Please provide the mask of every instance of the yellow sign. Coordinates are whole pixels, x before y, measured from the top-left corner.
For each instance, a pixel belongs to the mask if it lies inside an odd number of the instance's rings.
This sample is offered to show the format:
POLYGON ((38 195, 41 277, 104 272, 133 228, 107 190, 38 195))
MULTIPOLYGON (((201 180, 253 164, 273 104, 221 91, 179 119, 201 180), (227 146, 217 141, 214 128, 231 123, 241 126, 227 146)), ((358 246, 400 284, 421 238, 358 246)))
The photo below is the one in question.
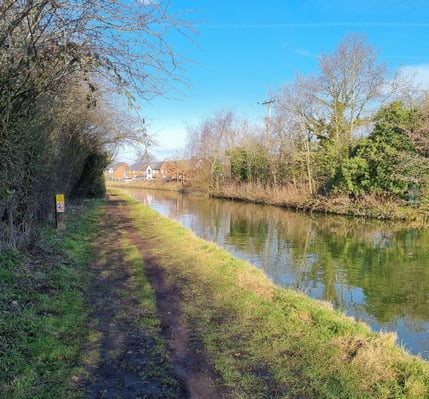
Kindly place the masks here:
POLYGON ((65 212, 65 205, 64 194, 56 194, 56 211, 57 213, 61 213, 65 212))

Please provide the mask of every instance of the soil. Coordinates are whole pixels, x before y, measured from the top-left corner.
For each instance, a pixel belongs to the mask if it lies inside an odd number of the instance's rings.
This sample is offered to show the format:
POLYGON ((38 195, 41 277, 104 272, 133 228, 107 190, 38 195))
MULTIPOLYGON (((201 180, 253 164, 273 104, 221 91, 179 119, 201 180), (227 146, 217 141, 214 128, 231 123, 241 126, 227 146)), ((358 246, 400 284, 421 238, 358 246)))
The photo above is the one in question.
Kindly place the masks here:
POLYGON ((214 374, 203 353, 192 347, 188 329, 181 321, 180 303, 181 293, 180 288, 170 283, 166 274, 156 258, 152 255, 150 245, 139 233, 131 221, 127 204, 112 195, 107 205, 108 210, 99 230, 100 234, 94 244, 102 260, 91 266, 90 272, 92 279, 88 301, 91 311, 88 322, 91 328, 96 334, 86 348, 87 360, 85 367, 89 377, 83 384, 88 398, 117 398, 132 399, 145 398, 158 399, 162 398, 217 399, 226 396, 214 384, 214 374), (137 247, 144 262, 144 271, 156 295, 157 312, 161 321, 162 333, 167 342, 167 358, 162 358, 156 350, 156 338, 139 328, 136 322, 145 310, 139 306, 137 289, 133 283, 133 272, 121 254, 113 250, 111 243, 118 239, 120 234, 125 234, 130 242, 137 247))

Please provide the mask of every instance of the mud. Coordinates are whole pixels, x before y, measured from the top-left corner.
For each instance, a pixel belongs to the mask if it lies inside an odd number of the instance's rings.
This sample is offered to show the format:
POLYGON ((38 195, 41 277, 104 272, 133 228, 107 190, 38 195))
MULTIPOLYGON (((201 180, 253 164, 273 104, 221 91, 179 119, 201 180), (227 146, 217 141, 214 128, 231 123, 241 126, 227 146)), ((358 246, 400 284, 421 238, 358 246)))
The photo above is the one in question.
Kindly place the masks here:
POLYGON ((88 398, 122 398, 127 399, 150 398, 160 398, 218 399, 226 396, 215 385, 213 372, 202 351, 192 347, 190 339, 190 333, 181 319, 181 289, 169 281, 165 272, 152 252, 149 244, 139 233, 130 220, 127 204, 112 196, 108 203, 108 210, 100 228, 100 234, 94 244, 102 260, 92 266, 90 272, 92 279, 88 301, 91 311, 88 322, 92 331, 96 331, 94 338, 87 344, 86 351, 88 358, 86 366, 88 377, 84 384, 84 389, 88 398), (140 329, 136 322, 144 310, 139 307, 137 287, 133 283, 133 272, 121 254, 113 250, 111 243, 118 239, 121 234, 125 234, 128 240, 137 247, 144 262, 144 270, 147 278, 155 292, 158 316, 161 321, 162 333, 167 342, 167 357, 162 359, 155 350, 156 339, 140 329))

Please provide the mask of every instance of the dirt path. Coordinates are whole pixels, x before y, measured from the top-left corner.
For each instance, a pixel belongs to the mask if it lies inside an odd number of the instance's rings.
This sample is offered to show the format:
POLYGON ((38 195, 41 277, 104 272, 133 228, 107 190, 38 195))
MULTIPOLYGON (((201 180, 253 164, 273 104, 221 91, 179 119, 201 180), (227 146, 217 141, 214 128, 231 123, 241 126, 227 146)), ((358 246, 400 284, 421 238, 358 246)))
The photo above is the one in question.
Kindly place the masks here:
POLYGON ((199 354, 190 347, 189 333, 180 320, 180 289, 170 284, 156 258, 150 255, 148 244, 137 231, 129 217, 127 204, 112 196, 107 206, 108 210, 100 228, 100 234, 95 243, 98 253, 104 254, 101 261, 93 265, 91 270, 92 280, 88 302, 92 310, 89 321, 91 330, 95 332, 86 349, 88 355, 86 367, 89 377, 84 387, 88 398, 124 398, 128 399, 149 398, 163 398, 216 399, 225 397, 213 387, 210 368, 199 354), (133 282, 133 271, 120 251, 115 251, 113 243, 124 233, 132 244, 138 248, 143 259, 145 273, 156 294, 157 309, 162 328, 162 332, 168 343, 167 359, 161 358, 156 348, 156 338, 149 335, 137 325, 137 321, 144 311, 139 305, 138 298, 139 294, 133 282))

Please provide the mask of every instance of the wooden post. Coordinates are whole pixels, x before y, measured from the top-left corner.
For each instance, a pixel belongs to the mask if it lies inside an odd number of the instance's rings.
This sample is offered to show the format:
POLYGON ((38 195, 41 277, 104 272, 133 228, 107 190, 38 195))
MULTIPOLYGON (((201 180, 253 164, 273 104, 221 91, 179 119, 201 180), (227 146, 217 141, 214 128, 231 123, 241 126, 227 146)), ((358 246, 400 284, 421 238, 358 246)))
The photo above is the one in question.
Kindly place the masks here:
POLYGON ((64 230, 66 229, 65 216, 65 205, 64 194, 56 194, 55 198, 56 208, 56 225, 58 230, 64 230))

